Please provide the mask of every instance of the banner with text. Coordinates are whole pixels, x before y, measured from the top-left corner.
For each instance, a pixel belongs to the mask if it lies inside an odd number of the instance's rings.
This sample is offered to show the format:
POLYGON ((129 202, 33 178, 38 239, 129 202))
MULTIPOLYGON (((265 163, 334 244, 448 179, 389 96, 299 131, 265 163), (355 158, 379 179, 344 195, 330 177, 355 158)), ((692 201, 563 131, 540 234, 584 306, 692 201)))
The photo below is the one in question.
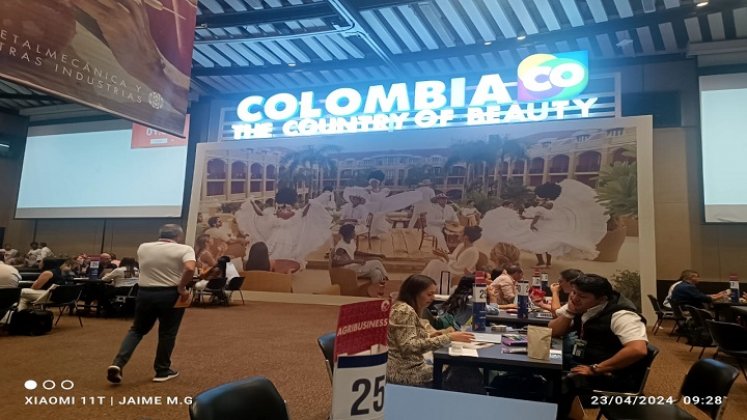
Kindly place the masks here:
POLYGON ((384 389, 386 382, 386 369, 388 346, 388 324, 390 305, 388 300, 377 300, 340 306, 334 352, 334 360, 330 362, 334 365, 332 419, 351 419, 370 420, 383 418, 384 398, 384 389))
POLYGON ((187 109, 197 0, 134 1, 130 0, 51 0, 30 4, 25 0, 3 0, 0 4, 0 76, 35 89, 108 112, 177 135, 182 134, 187 109))

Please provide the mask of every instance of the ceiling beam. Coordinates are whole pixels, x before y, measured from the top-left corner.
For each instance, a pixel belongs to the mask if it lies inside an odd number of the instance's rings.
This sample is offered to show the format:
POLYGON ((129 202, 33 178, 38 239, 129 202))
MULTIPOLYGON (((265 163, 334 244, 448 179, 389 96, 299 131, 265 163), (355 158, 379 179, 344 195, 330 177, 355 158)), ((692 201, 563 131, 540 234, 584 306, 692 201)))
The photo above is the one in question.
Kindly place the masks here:
POLYGON ((338 16, 336 10, 327 2, 312 3, 265 9, 197 16, 196 23, 196 28, 219 28, 278 23, 289 21, 309 19, 319 19, 338 16))
POLYGON ((53 101, 63 103, 65 102, 57 98, 45 95, 39 94, 20 94, 0 93, 0 99, 19 100, 44 101, 53 101))

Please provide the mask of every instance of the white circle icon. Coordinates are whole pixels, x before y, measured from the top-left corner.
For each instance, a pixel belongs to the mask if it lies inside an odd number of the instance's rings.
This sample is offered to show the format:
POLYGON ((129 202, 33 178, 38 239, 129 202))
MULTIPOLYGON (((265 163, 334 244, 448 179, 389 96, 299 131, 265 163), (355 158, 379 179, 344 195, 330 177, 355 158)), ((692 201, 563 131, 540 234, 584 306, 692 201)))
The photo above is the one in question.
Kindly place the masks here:
POLYGON ((31 379, 30 379, 26 381, 25 380, 24 387, 28 390, 34 390, 36 389, 38 385, 37 382, 31 379))
POLYGON ((61 381, 60 386, 63 390, 70 390, 74 388, 74 382, 71 380, 66 380, 68 379, 61 381))
POLYGON ((42 387, 46 390, 52 390, 56 387, 56 383, 52 380, 45 380, 44 382, 43 380, 42 387))

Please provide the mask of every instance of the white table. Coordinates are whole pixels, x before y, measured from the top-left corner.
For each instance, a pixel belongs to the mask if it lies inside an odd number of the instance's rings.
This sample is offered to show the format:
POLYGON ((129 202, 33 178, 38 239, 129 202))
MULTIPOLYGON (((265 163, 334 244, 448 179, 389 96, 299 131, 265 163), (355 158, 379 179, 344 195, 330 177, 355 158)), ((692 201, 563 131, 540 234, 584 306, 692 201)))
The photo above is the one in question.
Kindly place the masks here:
POLYGON ((430 420, 495 418, 518 419, 556 419, 557 404, 547 403, 446 391, 430 389, 386 384, 384 411, 386 419, 430 420))

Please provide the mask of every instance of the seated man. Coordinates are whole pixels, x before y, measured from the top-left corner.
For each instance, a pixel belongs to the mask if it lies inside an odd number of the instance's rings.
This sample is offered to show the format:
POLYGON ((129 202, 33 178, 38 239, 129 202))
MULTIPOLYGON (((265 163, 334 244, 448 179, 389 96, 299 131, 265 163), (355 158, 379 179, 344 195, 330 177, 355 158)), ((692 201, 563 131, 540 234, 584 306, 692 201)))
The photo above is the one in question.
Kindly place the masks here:
POLYGON ((705 308, 705 305, 711 303, 715 300, 726 298, 730 296, 730 290, 725 290, 718 293, 709 295, 705 294, 698 289, 697 285, 700 281, 700 275, 696 272, 692 270, 685 270, 678 284, 672 289, 670 302, 680 306, 689 305, 698 308, 705 308))
POLYGON ((448 252, 449 250, 445 236, 443 231, 447 223, 455 224, 458 223, 458 218, 456 213, 452 207, 448 203, 448 196, 442 193, 437 195, 431 200, 433 203, 426 213, 426 223, 425 232, 435 237, 437 242, 437 248, 442 251, 448 252))
POLYGON ((21 279, 21 275, 16 268, 4 262, 0 258, 0 289, 5 288, 17 288, 21 279))
POLYGON ((340 227, 339 232, 341 238, 335 245, 333 253, 331 257, 332 267, 340 267, 350 269, 356 272, 359 277, 369 278, 372 283, 382 283, 388 280, 388 274, 382 262, 377 259, 366 259, 366 257, 381 257, 379 255, 357 252, 355 241, 355 226, 351 224, 345 224, 340 227))
POLYGON ((69 279, 73 277, 73 270, 77 267, 77 262, 73 259, 66 259, 60 266, 43 271, 30 287, 22 289, 18 306, 18 310, 22 310, 26 309, 34 303, 43 303, 48 295, 50 288, 54 285, 58 285, 65 284, 69 279))
POLYGON ((499 275, 495 269, 492 275, 496 277, 488 287, 492 289, 492 293, 495 297, 495 301, 489 303, 495 303, 499 309, 513 309, 517 308, 516 300, 518 292, 517 287, 517 283, 523 279, 523 271, 519 265, 508 265, 499 275))
POLYGON ((0 253, 2 253, 4 258, 4 262, 9 265, 13 265, 17 263, 16 260, 18 254, 18 250, 14 249, 10 243, 6 243, 2 249, 0 249, 0 253))
POLYGON ((341 209, 340 221, 344 224, 350 224, 354 226, 356 235, 365 233, 367 230, 366 222, 370 212, 365 205, 366 200, 363 196, 363 192, 358 192, 358 190, 365 191, 361 189, 357 189, 346 198, 350 201, 343 205, 341 209))
POLYGON ((607 279, 593 274, 585 274, 574 280, 569 302, 556 311, 558 316, 549 323, 553 336, 560 337, 576 330, 578 336, 573 347, 571 372, 564 378, 558 410, 558 418, 566 418, 574 398, 593 390, 628 392, 637 390, 640 385, 638 381, 646 367, 642 362, 648 351, 645 320, 638 313, 634 305, 626 298, 615 292, 607 279))

